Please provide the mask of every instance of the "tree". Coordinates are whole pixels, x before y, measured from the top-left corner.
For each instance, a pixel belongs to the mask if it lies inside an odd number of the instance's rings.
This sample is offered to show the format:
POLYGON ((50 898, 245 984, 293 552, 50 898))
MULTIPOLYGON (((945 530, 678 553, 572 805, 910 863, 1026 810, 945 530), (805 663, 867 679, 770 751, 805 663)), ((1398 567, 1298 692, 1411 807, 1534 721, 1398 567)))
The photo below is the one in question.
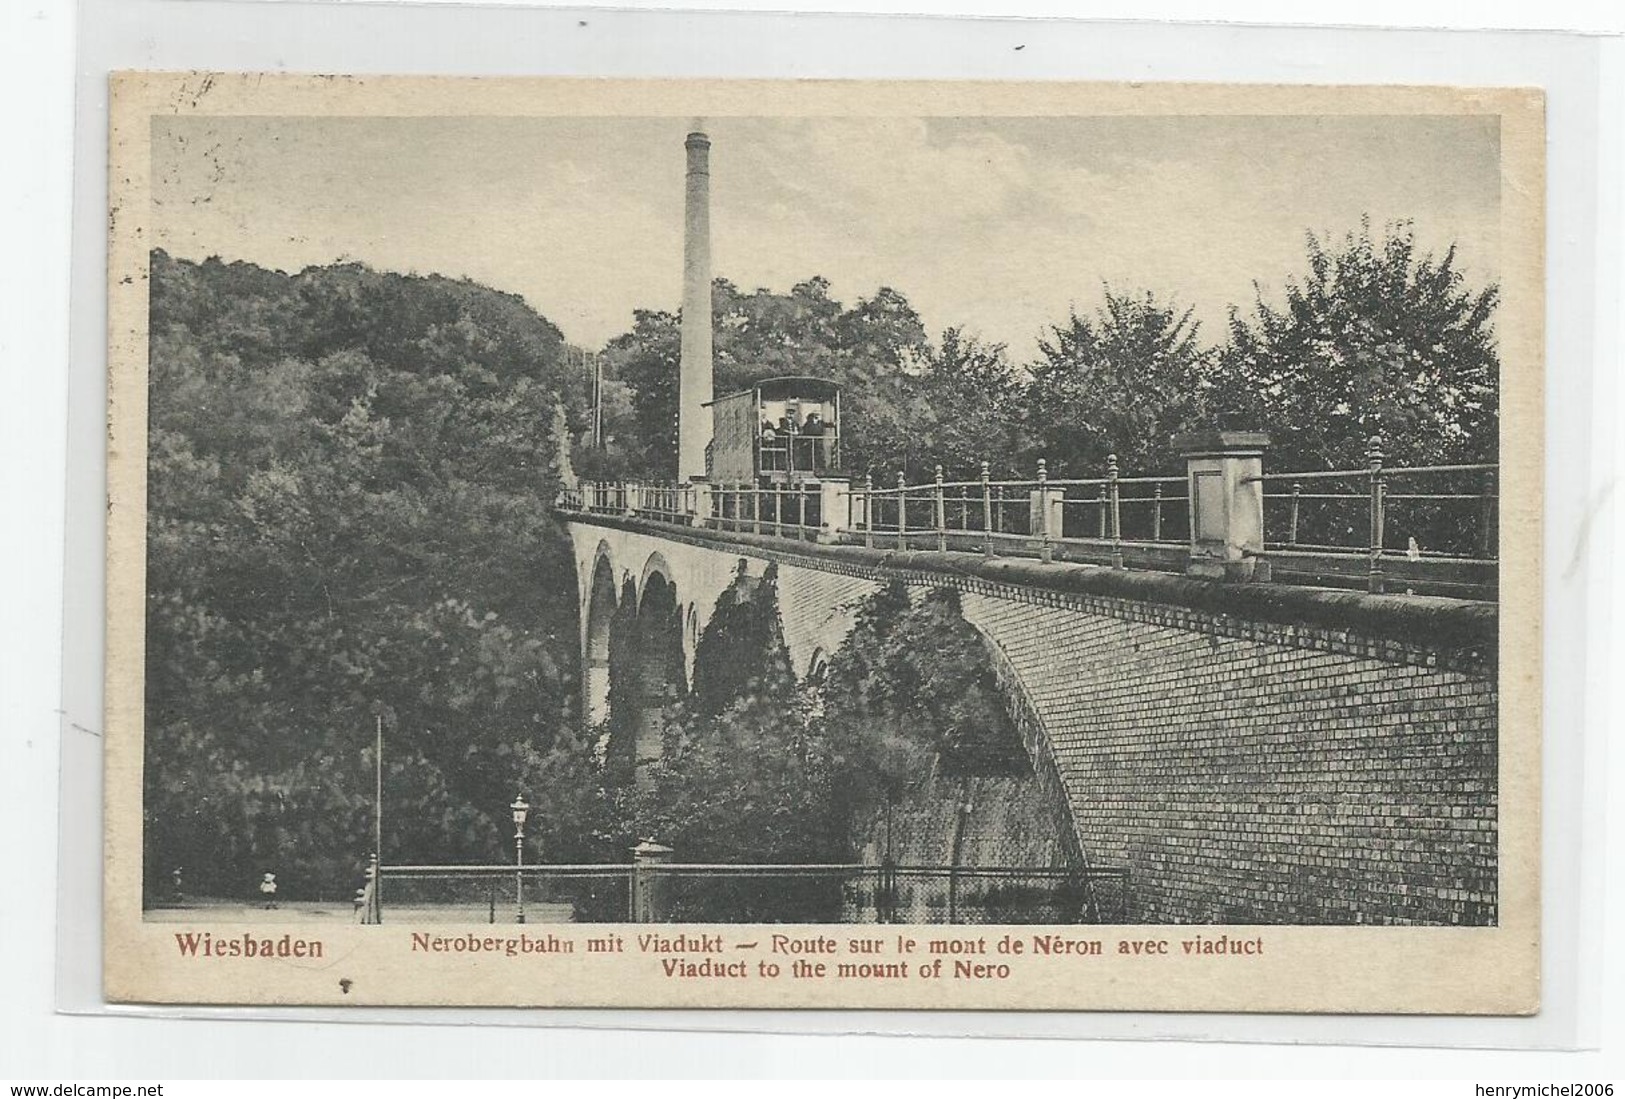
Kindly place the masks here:
MULTIPOLYGON (((828 280, 814 275, 782 295, 762 288, 746 293, 724 278, 713 282, 714 388, 718 396, 749 387, 764 378, 794 374, 830 378, 848 387, 843 406, 843 446, 849 469, 860 470, 897 453, 896 441, 917 418, 917 363, 928 347, 919 317, 901 294, 886 286, 848 309, 830 297, 828 280)), ((601 459, 577 459, 577 468, 617 471, 661 481, 674 477, 678 376, 680 364, 680 317, 677 313, 637 310, 632 329, 608 342, 605 359, 611 387, 624 385, 629 398, 629 419, 606 418, 606 432, 616 439, 601 459)))
POLYGON ((1029 766, 1024 747, 1004 705, 1002 692, 980 633, 963 618, 958 592, 950 588, 932 589, 915 606, 901 582, 892 582, 860 602, 852 632, 830 660, 819 725, 831 757, 841 818, 854 826, 886 802, 896 803, 937 777, 958 778, 1025 773, 1029 766))
POLYGON ((177 262, 160 251, 152 254, 146 721, 147 865, 156 876, 183 864, 190 888, 231 893, 273 868, 292 895, 348 896, 371 847, 373 712, 386 712, 386 797, 414 803, 415 814, 393 817, 385 854, 438 861, 487 861, 503 849, 505 806, 522 787, 560 827, 547 842, 582 855, 600 841, 591 753, 576 734, 576 601, 569 543, 542 505, 558 487, 560 426, 584 423, 579 387, 566 373, 558 330, 515 298, 452 280, 380 274, 352 264, 286 275, 243 264, 177 262))
POLYGON ((1497 452, 1497 359, 1492 320, 1498 297, 1497 285, 1471 290, 1456 267, 1454 245, 1441 258, 1419 252, 1410 223, 1391 224, 1380 241, 1374 239, 1368 221, 1335 248, 1311 235, 1307 237, 1308 273, 1287 285, 1283 306, 1271 306, 1260 293, 1249 315, 1233 309, 1228 340, 1208 381, 1209 399, 1229 424, 1268 431, 1273 439, 1268 462, 1275 469, 1351 468, 1363 465, 1368 439, 1380 435, 1390 464, 1448 464, 1493 461, 1497 452))
MULTIPOLYGON (((636 310, 632 329, 612 339, 606 346, 604 360, 606 378, 625 385, 629 391, 628 417, 616 418, 613 405, 607 405, 605 427, 607 457, 600 460, 612 470, 621 469, 637 477, 668 481, 676 478, 678 384, 681 339, 678 315, 654 310, 636 310)), ((577 458, 578 467, 590 468, 591 462, 577 458)))
MULTIPOLYGON (((1228 425, 1266 430, 1272 439, 1266 466, 1275 471, 1363 468, 1371 438, 1379 439, 1387 466, 1454 465, 1494 462, 1498 453, 1498 364, 1492 320, 1499 293, 1495 285, 1472 291, 1456 267, 1453 245, 1441 258, 1419 253, 1409 223, 1390 225, 1378 242, 1365 221, 1336 248, 1308 236, 1308 273, 1287 286, 1284 305, 1277 308, 1258 298, 1250 316, 1232 311, 1230 338, 1209 381, 1208 397, 1228 425)), ((1477 554, 1481 533, 1461 505, 1390 499, 1386 529, 1389 548, 1403 548, 1411 537, 1428 549, 1477 554)), ((1360 502, 1313 503, 1301 509, 1298 540, 1356 547, 1367 538, 1368 515, 1360 502)), ((1482 480, 1469 474, 1430 479, 1422 491, 1470 494, 1482 491, 1482 480)))
POLYGON ((923 322, 905 296, 892 287, 882 286, 873 296, 859 299, 853 306, 841 313, 834 323, 837 345, 842 349, 841 374, 838 379, 852 385, 876 373, 904 371, 928 350, 928 341, 923 322))
POLYGON ((716 280, 713 290, 713 312, 715 320, 715 386, 719 396, 746 388, 762 378, 794 374, 833 378, 837 374, 836 361, 843 351, 839 337, 842 305, 829 296, 829 282, 818 275, 794 285, 788 294, 776 294, 762 287, 746 295, 725 278, 716 280))
POLYGON ((1028 453, 1029 464, 1045 456, 1052 475, 1096 478, 1104 473, 1108 454, 1116 453, 1123 472, 1138 475, 1173 471, 1178 461, 1171 444, 1173 436, 1199 420, 1198 390, 1211 354, 1202 347, 1190 309, 1182 311, 1149 292, 1137 295, 1115 293, 1107 286, 1102 305, 1091 319, 1073 312, 1065 325, 1052 326, 1050 336, 1040 341, 1041 358, 1034 366, 1026 395, 1027 423, 1035 439, 1028 453))
POLYGON ((992 463, 995 474, 1013 474, 1022 381, 1007 359, 1003 344, 987 344, 955 327, 944 330, 939 345, 923 355, 923 368, 917 380, 916 414, 912 422, 903 425, 903 451, 896 458, 896 468, 911 467, 921 478, 930 477, 932 466, 940 464, 951 479, 975 479, 984 460, 992 463))
POLYGON ((817 862, 836 859, 841 835, 832 816, 826 752, 809 725, 810 702, 797 683, 783 638, 777 595, 776 567, 771 565, 761 579, 750 578, 742 569, 721 597, 696 649, 693 692, 667 711, 664 753, 629 796, 634 830, 679 845, 686 861, 817 862))

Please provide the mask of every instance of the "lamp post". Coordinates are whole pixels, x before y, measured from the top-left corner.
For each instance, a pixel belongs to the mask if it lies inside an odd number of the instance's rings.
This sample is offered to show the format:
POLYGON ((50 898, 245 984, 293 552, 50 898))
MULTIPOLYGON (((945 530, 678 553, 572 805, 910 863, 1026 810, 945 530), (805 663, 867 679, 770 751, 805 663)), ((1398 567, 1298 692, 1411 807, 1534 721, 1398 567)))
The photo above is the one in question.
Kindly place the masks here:
POLYGON ((517 924, 525 924, 523 885, 523 851, 524 829, 530 807, 520 794, 510 806, 515 827, 516 887, 517 924))

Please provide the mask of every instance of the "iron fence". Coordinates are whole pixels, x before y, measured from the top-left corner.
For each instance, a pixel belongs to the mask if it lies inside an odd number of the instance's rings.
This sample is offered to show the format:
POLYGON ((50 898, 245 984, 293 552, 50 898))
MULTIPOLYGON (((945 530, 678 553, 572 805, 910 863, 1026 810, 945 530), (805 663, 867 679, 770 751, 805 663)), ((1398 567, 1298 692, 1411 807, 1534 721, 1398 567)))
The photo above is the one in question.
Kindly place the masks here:
MULTIPOLYGON (((1123 476, 1113 454, 1098 478, 1051 478, 1041 458, 1034 479, 993 479, 985 462, 975 480, 949 480, 939 465, 930 481, 910 484, 901 471, 892 485, 879 485, 870 474, 859 484, 792 483, 649 486, 632 483, 595 483, 561 493, 562 507, 591 513, 624 515, 799 540, 826 540, 903 551, 961 552, 1102 564, 1119 569, 1184 572, 1193 544, 1190 476, 1123 476)), ((1484 464, 1385 466, 1380 439, 1372 439, 1363 469, 1267 472, 1241 478, 1237 487, 1257 485, 1262 509, 1262 538, 1244 550, 1282 579, 1317 585, 1475 597, 1493 596, 1497 583, 1498 465, 1484 464)))
POLYGON ((900 472, 895 487, 876 487, 871 476, 851 492, 851 519, 846 528, 853 540, 861 537, 865 545, 903 550, 978 551, 988 556, 1036 556, 1041 559, 1090 561, 1119 567, 1158 567, 1179 553, 1188 542, 1189 526, 1185 477, 1120 477, 1115 456, 1109 457, 1106 477, 1051 479, 1041 458, 1036 480, 993 480, 984 461, 978 481, 946 481, 939 465, 931 482, 910 485, 900 472))
POLYGON ((406 924, 625 922, 752 923, 1076 924, 1124 922, 1130 909, 1126 870, 873 864, 719 864, 631 863, 612 864, 501 866, 384 866, 368 880, 366 905, 357 902, 360 922, 406 924))
POLYGON ((711 487, 711 512, 706 524, 714 529, 772 535, 803 540, 815 540, 825 528, 823 493, 817 483, 774 483, 765 485, 745 483, 716 485, 711 487))
POLYGON ((1265 539, 1262 554, 1283 574, 1334 574, 1353 581, 1363 580, 1368 591, 1381 594, 1393 586, 1421 584, 1453 594, 1474 594, 1494 585, 1497 565, 1498 466, 1491 463, 1386 467, 1380 438, 1368 442, 1365 468, 1287 473, 1263 473, 1243 480, 1263 486, 1265 506, 1265 539))

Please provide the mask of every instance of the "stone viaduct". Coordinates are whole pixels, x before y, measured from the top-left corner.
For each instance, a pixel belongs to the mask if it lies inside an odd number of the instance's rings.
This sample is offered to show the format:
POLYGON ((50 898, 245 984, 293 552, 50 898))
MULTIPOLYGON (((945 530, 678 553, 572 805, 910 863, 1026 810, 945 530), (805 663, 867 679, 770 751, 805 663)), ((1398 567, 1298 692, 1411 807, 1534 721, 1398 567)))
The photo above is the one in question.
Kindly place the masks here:
MULTIPOLYGON (((584 696, 590 716, 601 717, 609 694, 609 632, 617 607, 636 613, 637 628, 676 630, 690 673, 695 645, 720 595, 741 568, 756 576, 776 561, 784 636, 798 676, 812 676, 852 628, 854 602, 888 580, 902 580, 912 592, 951 586, 988 647, 1033 770, 1023 797, 1048 808, 1061 831, 1060 850, 1040 844, 1012 857, 1125 867, 1131 876, 1129 922, 1492 924, 1497 918, 1497 777, 1496 608, 1493 603, 1267 584, 1235 584, 1071 563, 820 544, 567 509, 581 601, 584 696)), ((1008 791, 993 791, 965 808, 989 845, 967 845, 965 858, 994 860, 996 832, 1010 832, 1008 791)), ((633 697, 657 694, 660 684, 641 683, 633 697)))
MULTIPOLYGON (((1268 439, 1256 433, 1201 432, 1184 440, 1186 539, 1164 539, 1158 509, 1149 540, 1125 539, 1120 506, 1144 507, 1152 478, 1119 478, 1114 456, 1103 480, 1070 485, 1095 497, 1095 537, 1077 537, 1062 482, 1050 482, 1041 460, 1036 483, 999 482, 997 507, 985 466, 980 486, 904 486, 855 485, 832 467, 811 478, 768 469, 757 424, 767 408, 754 398, 742 438, 719 440, 754 456, 751 478, 716 467, 710 288, 709 138, 693 132, 685 142, 684 294, 675 482, 662 486, 570 485, 558 502, 575 549, 586 713, 601 718, 612 694, 634 706, 633 768, 658 752, 658 730, 640 716, 680 690, 705 623, 740 568, 754 577, 776 562, 782 631, 797 675, 816 677, 821 660, 837 651, 853 625, 854 602, 893 579, 917 593, 944 586, 957 589, 962 615, 983 637, 1032 770, 1022 781, 953 792, 951 846, 940 843, 943 813, 923 810, 909 823, 911 855, 923 863, 1118 866, 1130 874, 1128 922, 1492 924, 1497 916, 1497 605, 1415 592, 1473 593, 1461 576, 1494 569, 1493 510, 1482 514, 1480 552, 1430 564, 1414 539, 1400 551, 1385 536, 1387 478, 1378 439, 1367 450, 1369 469, 1266 475, 1261 462, 1268 439), (1353 474, 1370 498, 1367 552, 1323 554, 1298 540, 1298 504, 1353 474), (618 624, 637 640, 630 683, 611 684, 610 639, 618 624), (1290 501, 1286 543, 1265 543, 1265 491, 1290 501), (1097 553, 1095 563, 1056 560, 1062 543, 1070 554, 1097 553), (1368 592, 1339 590, 1354 568, 1368 592), (1388 569, 1406 594, 1382 595, 1388 569), (877 548, 886 529, 896 531, 894 549, 877 548)), ((1416 467, 1396 475, 1493 476, 1493 467, 1416 467)), ((1395 494, 1395 501, 1495 499, 1455 488, 1442 495, 1395 494)))

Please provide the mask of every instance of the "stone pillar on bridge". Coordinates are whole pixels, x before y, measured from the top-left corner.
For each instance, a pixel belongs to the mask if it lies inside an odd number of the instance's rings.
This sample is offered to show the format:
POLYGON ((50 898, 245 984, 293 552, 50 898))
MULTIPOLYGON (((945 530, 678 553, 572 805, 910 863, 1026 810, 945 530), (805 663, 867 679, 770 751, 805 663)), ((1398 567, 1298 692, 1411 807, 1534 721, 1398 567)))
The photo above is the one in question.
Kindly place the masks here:
POLYGON ((712 486, 708 481, 694 480, 687 487, 686 499, 680 501, 680 506, 689 513, 691 524, 696 527, 705 527, 709 525, 715 509, 715 497, 712 486))
POLYGON ((667 917, 666 885, 658 868, 671 862, 674 854, 673 848, 646 839, 631 849, 632 858, 631 883, 631 923, 663 922, 667 917))
MULTIPOLYGON (((850 489, 850 481, 846 478, 827 478, 820 482, 820 528, 816 539, 822 543, 835 543, 840 541, 841 534, 853 525, 864 525, 862 516, 857 514, 858 505, 853 501, 850 489)), ((867 506, 866 498, 863 506, 867 506)))
POLYGON ((1265 433, 1212 430, 1179 436, 1173 441, 1187 461, 1187 488, 1190 523, 1190 557, 1186 573, 1194 576, 1233 581, 1268 581, 1270 564, 1264 558, 1264 534, 1262 456, 1270 441, 1265 433))
POLYGON ((1064 535, 1064 511, 1065 493, 1063 489, 1048 485, 1046 459, 1040 458, 1038 462, 1038 488, 1029 493, 1029 529, 1033 540, 1029 546, 1038 552, 1041 560, 1049 562, 1052 558, 1054 540, 1064 535))

